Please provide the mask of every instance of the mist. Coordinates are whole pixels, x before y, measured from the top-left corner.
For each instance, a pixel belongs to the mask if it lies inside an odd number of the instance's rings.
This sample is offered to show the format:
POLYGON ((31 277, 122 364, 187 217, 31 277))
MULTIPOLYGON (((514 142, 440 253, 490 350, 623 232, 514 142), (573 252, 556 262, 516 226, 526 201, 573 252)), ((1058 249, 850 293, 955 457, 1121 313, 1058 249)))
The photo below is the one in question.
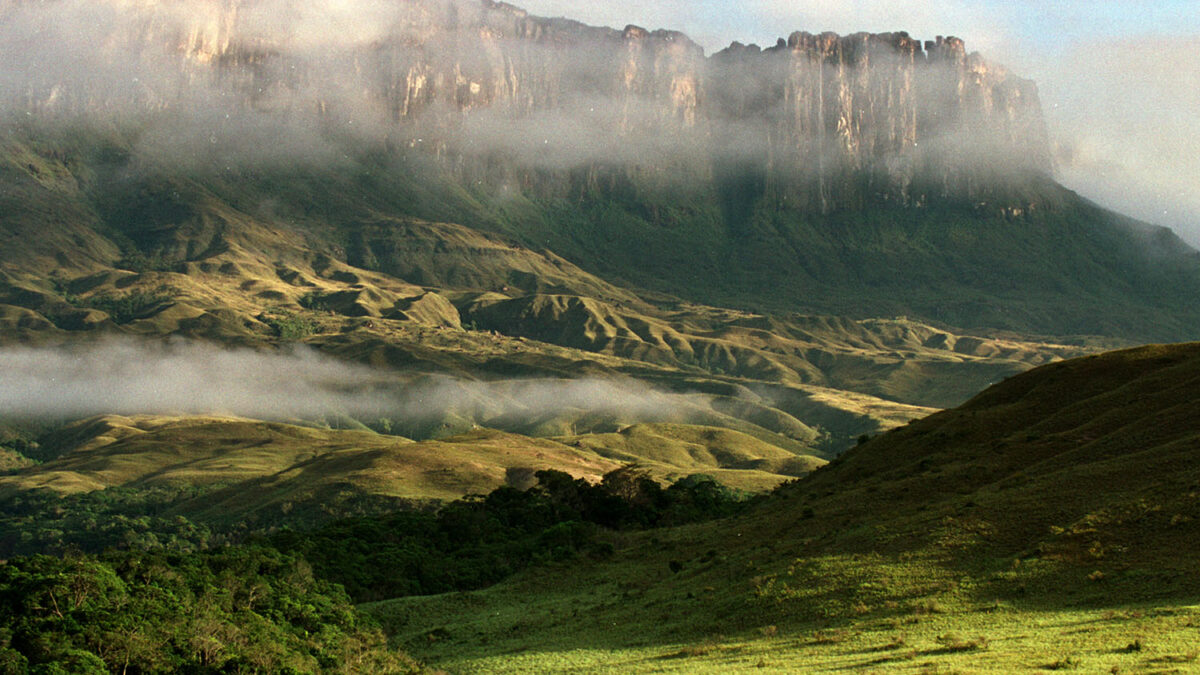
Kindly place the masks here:
POLYGON ((627 379, 524 379, 480 381, 448 376, 403 374, 340 361, 303 347, 277 352, 222 348, 210 344, 179 339, 156 343, 114 338, 101 341, 52 347, 0 347, 0 409, 11 418, 71 419, 100 414, 219 414, 271 420, 318 420, 334 414, 364 419, 420 420, 455 413, 479 419, 508 417, 527 420, 566 411, 632 416, 649 421, 674 415, 686 406, 689 396, 656 391, 643 383, 627 379))
POLYGON ((629 23, 682 29, 712 52, 736 40, 768 45, 793 30, 849 32, 906 30, 916 37, 955 33, 991 59, 1037 82, 1056 154, 1056 177, 1069 187, 1107 207, 1147 221, 1170 227, 1191 244, 1200 248, 1200 136, 1200 37, 1194 4, 1185 2, 1143 3, 1105 2, 1051 3, 1016 0, 985 2, 962 0, 848 0, 747 0, 737 3, 662 2, 634 4, 612 0, 595 0, 584 5, 566 0, 526 0, 521 4, 532 12, 549 16, 565 15, 599 25, 622 26, 629 23))
POLYGON ((1182 38, 1148 37, 1141 39, 1082 46, 1066 54, 1058 65, 1051 68, 1043 87, 1055 102, 1048 107, 1048 119, 1058 144, 1058 166, 1063 183, 1113 210, 1172 228, 1191 245, 1200 246, 1200 118, 1200 37, 1182 38))
MULTIPOLYGON (((410 149, 436 156, 502 158, 528 168, 558 170, 596 164, 672 167, 765 153, 784 113, 718 125, 705 88, 719 89, 721 74, 708 72, 702 48, 682 38, 660 41, 638 53, 621 40, 621 31, 559 22, 553 40, 524 33, 532 29, 515 16, 470 0, 312 2, 308 0, 256 0, 229 4, 215 0, 129 4, 112 0, 56 0, 34 3, 8 1, 0 9, 0 115, 10 119, 94 123, 132 130, 135 160, 150 166, 214 170, 302 163, 324 167, 351 160, 363 143, 410 149)), ((955 160, 1003 143, 1009 130, 1000 129, 991 143, 942 144, 955 160)), ((823 154, 834 146, 800 144, 823 154)), ((885 151, 875 158, 882 164, 895 161, 885 151)))
MULTIPOLYGON (((920 40, 953 32, 1000 64, 1039 81, 1061 181, 1105 205, 1174 228, 1194 244, 1200 243, 1200 191, 1192 177, 1200 174, 1196 106, 1198 38, 1081 41, 1084 33, 1068 10, 1029 3, 995 3, 856 0, 849 2, 753 0, 733 8, 723 3, 571 3, 543 0, 521 3, 536 15, 563 15, 610 29, 557 21, 555 39, 543 39, 502 11, 489 13, 474 0, 342 0, 331 4, 302 0, 267 0, 130 3, 113 0, 6 1, 0 3, 0 119, 36 124, 83 123, 128 130, 135 162, 152 169, 217 170, 304 165, 326 168, 352 164, 361 148, 386 147, 452 164, 463 157, 481 166, 498 159, 529 169, 561 170, 596 164, 654 167, 662 174, 697 167, 696 176, 712 161, 761 162, 780 145, 781 108, 734 119, 711 106, 721 86, 738 80, 706 72, 704 50, 681 39, 659 52, 634 54, 619 41, 625 23, 685 30, 711 53, 736 39, 770 45, 793 30, 853 32, 905 30, 920 40), (1027 37, 1040 16, 1064 18, 1063 39, 1048 47, 1027 37), (659 68, 658 82, 645 77, 659 68)), ((1014 131, 978 123, 969 129, 924 125, 920 159, 901 148, 876 147, 867 167, 855 157, 847 168, 892 173, 895 167, 920 163, 1005 170, 1042 166, 1009 142, 1014 131)), ((837 161, 838 144, 813 139, 781 148, 803 167, 815 153, 837 161)), ((922 95, 922 106, 935 110, 940 103, 922 95)))

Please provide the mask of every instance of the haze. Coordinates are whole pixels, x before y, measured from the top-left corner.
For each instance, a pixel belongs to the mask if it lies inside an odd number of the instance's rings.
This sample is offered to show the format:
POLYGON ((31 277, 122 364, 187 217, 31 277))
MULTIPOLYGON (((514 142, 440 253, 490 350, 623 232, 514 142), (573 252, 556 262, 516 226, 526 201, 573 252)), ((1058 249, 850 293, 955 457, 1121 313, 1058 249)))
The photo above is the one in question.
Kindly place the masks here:
MULTIPOLYGON (((88 110, 121 124, 136 116, 142 125, 137 153, 146 162, 219 167, 235 163, 287 164, 299 159, 328 165, 347 159, 339 139, 396 137, 390 111, 364 103, 364 90, 375 85, 351 51, 395 33, 430 36, 430 19, 411 3, 357 0, 312 5, 294 0, 259 0, 241 5, 233 20, 218 2, 134 4, 72 0, 32 3, 0 2, 0 112, 26 114, 33 100, 46 111, 88 110), (254 90, 255 82, 224 81, 201 68, 183 68, 161 51, 163 46, 181 45, 200 66, 227 42, 235 24, 238 35, 268 54, 286 52, 289 71, 272 75, 287 86, 254 90)), ((629 23, 685 30, 711 53, 734 40, 769 44, 795 30, 848 32, 906 30, 921 40, 954 33, 991 58, 1040 83, 1042 102, 1053 136, 1060 180, 1091 198, 1130 215, 1171 226, 1192 244, 1200 244, 1200 116, 1196 115, 1200 79, 1198 13, 1194 2, 1087 3, 1086 10, 1060 3, 856 0, 851 2, 754 0, 745 3, 699 2, 621 3, 609 0, 581 4, 559 0, 532 0, 519 4, 537 15, 558 15, 619 28, 629 23)), ((535 165, 559 169, 593 161, 644 162, 673 157, 699 143, 664 134, 651 101, 615 100, 594 89, 598 54, 555 52, 548 61, 577 93, 547 110, 478 110, 451 134, 424 116, 396 139, 409 144, 452 143, 454 152, 505 153, 535 165), (626 130, 625 142, 613 143, 613 128, 626 130)), ((464 59, 478 58, 479 46, 470 35, 438 37, 438 46, 464 59)), ((956 157, 990 144, 961 143, 952 133, 945 148, 956 157)), ((764 138, 756 129, 738 129, 741 138, 764 138)))
POLYGON ((767 45, 795 30, 848 32, 904 30, 924 38, 954 33, 983 54, 1038 82, 1043 106, 1058 153, 1059 179, 1069 187, 1115 210, 1172 228, 1193 246, 1200 246, 1200 120, 1200 6, 1194 0, 1054 2, 1027 0, 845 0, 746 0, 742 2, 672 0, 636 3, 601 0, 580 4, 569 0, 529 0, 518 3, 536 15, 563 15, 599 25, 669 27, 684 31, 712 52, 736 40, 767 45))
POLYGON ((0 347, 0 408, 13 417, 63 419, 109 413, 229 414, 259 419, 320 419, 330 415, 347 415, 369 421, 380 418, 419 420, 457 412, 478 418, 511 417, 527 420, 568 411, 629 415, 649 422, 674 415, 686 406, 689 396, 658 392, 635 380, 574 379, 521 379, 486 382, 446 376, 411 376, 346 363, 302 347, 278 352, 220 348, 209 344, 177 339, 167 342, 145 342, 117 338, 60 347, 0 347))

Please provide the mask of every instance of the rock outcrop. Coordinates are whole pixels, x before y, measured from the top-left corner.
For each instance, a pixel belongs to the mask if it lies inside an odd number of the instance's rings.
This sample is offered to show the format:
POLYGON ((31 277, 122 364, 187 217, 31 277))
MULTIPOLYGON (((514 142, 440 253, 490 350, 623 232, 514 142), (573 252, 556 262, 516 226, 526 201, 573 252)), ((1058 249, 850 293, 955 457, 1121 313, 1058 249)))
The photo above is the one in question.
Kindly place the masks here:
MULTIPOLYGON (((95 61, 115 73, 131 67, 137 86, 112 88, 112 77, 65 81, 51 73, 29 78, 21 94, 25 106, 39 110, 105 110, 137 104, 143 110, 194 112, 216 106, 255 115, 274 115, 322 132, 365 134, 399 152, 431 157, 463 183, 484 182, 552 196, 612 188, 621 182, 713 185, 734 200, 764 196, 822 212, 881 202, 918 207, 940 199, 1004 202, 1004 176, 1050 170, 1049 150, 1035 85, 967 51, 961 39, 940 37, 924 44, 904 33, 838 35, 794 33, 766 50, 737 43, 711 57, 682 33, 629 26, 622 31, 533 16, 518 8, 489 0, 399 0, 348 39, 323 34, 297 5, 271 3, 296 9, 295 15, 267 16, 261 0, 200 0, 181 13, 176 3, 113 4, 108 37, 96 47, 95 61)), ((232 128, 216 116, 191 124, 203 138, 232 128)), ((4 9, 10 18, 39 5, 17 2, 4 9)))
POLYGON ((751 166, 761 166, 774 191, 824 211, 879 200, 919 206, 935 198, 983 199, 1005 174, 1051 171, 1049 145, 1035 85, 974 54, 968 55, 961 39, 940 37, 923 45, 905 33, 835 35, 796 32, 767 50, 735 43, 712 57, 708 72, 710 100, 706 110, 717 134, 736 139, 737 147, 725 147, 724 157, 735 156, 739 148, 751 166))

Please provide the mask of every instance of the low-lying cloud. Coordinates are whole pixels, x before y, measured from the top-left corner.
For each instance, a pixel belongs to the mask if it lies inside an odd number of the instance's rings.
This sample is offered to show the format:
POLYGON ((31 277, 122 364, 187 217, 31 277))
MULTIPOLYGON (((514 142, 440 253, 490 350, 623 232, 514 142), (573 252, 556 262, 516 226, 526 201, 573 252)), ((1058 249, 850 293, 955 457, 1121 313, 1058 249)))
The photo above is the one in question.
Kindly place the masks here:
POLYGON ((1058 145, 1058 177, 1068 186, 1106 206, 1173 229, 1194 246, 1200 246, 1200 117, 1200 58, 1200 36, 1189 3, 1051 3, 1016 0, 985 2, 959 0, 931 3, 924 0, 747 0, 737 3, 660 2, 634 5, 616 0, 595 0, 583 6, 569 0, 526 0, 521 4, 537 14, 571 16, 602 25, 622 26, 628 23, 681 29, 713 52, 734 39, 768 45, 793 30, 850 32, 906 30, 916 37, 951 33, 967 39, 968 46, 1038 82, 1053 141, 1058 145))
MULTIPOLYGON (((525 167, 559 170, 596 162, 662 168, 703 163, 704 155, 739 161, 762 159, 759 147, 780 145, 777 119, 742 116, 735 125, 711 123, 679 126, 672 96, 709 105, 722 82, 676 82, 667 89, 641 86, 639 77, 656 67, 675 68, 668 61, 643 58, 640 74, 623 71, 624 47, 577 28, 562 28, 553 39, 508 34, 514 29, 476 0, 261 0, 131 3, 120 0, 0 1, 0 116, 25 120, 81 120, 134 131, 134 158, 150 166, 226 169, 306 163, 324 167, 354 160, 356 143, 423 149, 426 156, 507 156, 525 167)), ((1189 37, 1083 43, 1078 10, 1030 2, 998 3, 859 0, 749 0, 743 3, 656 2, 638 5, 600 0, 584 5, 556 0, 517 2, 539 16, 559 15, 619 29, 628 23, 685 30, 711 53, 735 39, 769 45, 794 30, 851 32, 905 30, 921 40, 949 32, 966 38, 968 46, 1041 82, 1043 104, 1059 147, 1059 168, 1064 182, 1106 205, 1174 227, 1193 243, 1200 243, 1197 130, 1197 39, 1189 37), (1064 26, 1061 38, 1049 46, 1029 37, 1035 17, 1064 26)), ((967 143, 948 144, 945 156, 956 161, 972 154, 988 165, 1010 130, 996 129, 994 143, 973 127, 967 143)), ((880 168, 908 160, 894 149, 874 158, 880 168)), ((931 129, 921 142, 954 137, 960 130, 931 129)), ((810 146, 785 139, 809 155, 810 146)), ((1020 160, 1009 153, 998 164, 1020 160)))
MULTIPOLYGON (((424 0, 420 2, 271 0, 133 4, 109 0, 50 0, 46 2, 0 4, 0 113, 24 119, 99 122, 133 130, 135 158, 152 166, 225 168, 305 162, 324 167, 354 155, 346 143, 364 142, 421 149, 430 155, 509 157, 524 167, 562 170, 595 163, 665 168, 741 156, 747 148, 738 138, 756 138, 759 145, 793 141, 769 140, 803 104, 778 97, 773 114, 740 115, 734 130, 724 121, 717 91, 738 77, 706 68, 701 51, 678 41, 656 46, 671 52, 640 53, 616 40, 616 33, 573 27, 549 28, 553 39, 523 34, 534 29, 476 0, 424 0)), ((764 63, 755 67, 776 79, 764 91, 776 89, 787 76, 764 63)), ((832 129, 798 131, 812 122, 795 122, 798 133, 836 135, 832 129)), ((894 161, 893 148, 876 152, 879 163, 894 161)), ((977 142, 952 149, 955 158, 972 152, 977 142)), ((887 77, 888 67, 878 63, 873 78, 887 77)), ((942 102, 921 96, 931 111, 942 102)), ((947 131, 933 128, 922 141, 947 131)), ((767 150, 754 159, 767 163, 767 150)), ((768 3, 760 11, 780 11, 768 3)))
POLYGON ((304 347, 277 352, 224 348, 193 341, 142 342, 127 338, 55 347, 0 347, 0 410, 12 418, 70 419, 100 414, 226 414, 261 419, 320 419, 334 414, 366 419, 383 418, 417 420, 453 413, 476 419, 513 417, 533 419, 563 411, 616 414, 655 419, 680 410, 685 397, 659 392, 635 380, 581 379, 530 379, 479 381, 447 376, 413 376, 341 361, 304 347))

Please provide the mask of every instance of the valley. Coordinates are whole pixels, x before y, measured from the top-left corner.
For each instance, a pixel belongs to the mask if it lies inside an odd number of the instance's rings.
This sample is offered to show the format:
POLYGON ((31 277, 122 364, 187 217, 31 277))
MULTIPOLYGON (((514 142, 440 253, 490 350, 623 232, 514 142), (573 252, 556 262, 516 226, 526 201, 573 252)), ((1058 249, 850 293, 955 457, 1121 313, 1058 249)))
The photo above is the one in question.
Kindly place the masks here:
POLYGON ((1193 672, 1200 642, 1200 431, 1193 392, 1200 373, 1200 254, 1170 230, 1109 211, 1055 181, 1056 153, 1035 84, 943 35, 923 42, 905 33, 791 33, 768 48, 735 43, 710 55, 683 32, 595 27, 486 0, 413 0, 349 7, 359 33, 334 38, 302 1, 99 2, 91 15, 66 0, 0 2, 0 200, 0 604, 0 672, 320 672, 1193 672))
POLYGON ((460 672, 578 669, 599 672, 840 670, 1013 672, 1068 669, 1137 672, 1195 668, 1198 578, 1191 546, 1199 504, 1192 399, 1186 392, 1200 362, 1194 346, 1140 349, 1048 365, 992 388, 958 409, 941 412, 867 442, 743 516, 685 528, 614 537, 618 552, 612 560, 544 569, 477 593, 397 600, 368 606, 419 655, 460 672))

